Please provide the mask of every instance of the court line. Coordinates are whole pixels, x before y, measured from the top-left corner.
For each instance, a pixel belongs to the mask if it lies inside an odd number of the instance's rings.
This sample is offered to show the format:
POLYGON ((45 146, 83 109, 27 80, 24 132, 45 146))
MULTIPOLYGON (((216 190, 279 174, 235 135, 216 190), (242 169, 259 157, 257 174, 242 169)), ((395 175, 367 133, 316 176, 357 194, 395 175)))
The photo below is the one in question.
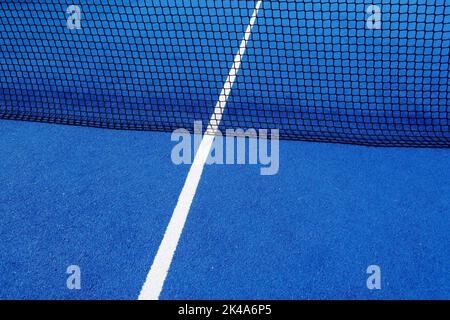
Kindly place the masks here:
POLYGON ((262 0, 257 3, 243 39, 240 45, 239 50, 234 59, 234 63, 229 72, 209 123, 207 130, 209 134, 205 134, 198 149, 182 190, 170 221, 165 232, 164 236, 147 277, 139 295, 139 300, 158 300, 166 278, 183 229, 194 197, 206 162, 210 152, 215 137, 214 134, 218 130, 226 104, 241 65, 252 30, 255 24, 262 0))

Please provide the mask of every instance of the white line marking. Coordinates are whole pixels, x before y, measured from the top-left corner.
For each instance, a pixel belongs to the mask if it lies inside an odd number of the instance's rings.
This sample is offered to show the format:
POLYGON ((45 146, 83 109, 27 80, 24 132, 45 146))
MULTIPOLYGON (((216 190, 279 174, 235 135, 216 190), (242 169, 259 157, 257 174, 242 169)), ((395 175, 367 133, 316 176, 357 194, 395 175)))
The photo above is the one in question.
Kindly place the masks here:
POLYGON ((218 130, 226 104, 241 65, 242 59, 245 53, 248 42, 250 38, 252 29, 255 24, 256 20, 262 1, 260 0, 257 4, 240 46, 239 50, 235 57, 233 65, 225 82, 207 129, 207 134, 203 138, 195 157, 182 190, 170 221, 146 279, 139 296, 139 300, 158 300, 166 278, 176 249, 189 212, 194 197, 203 171, 204 166, 209 155, 215 137, 213 134, 218 130))

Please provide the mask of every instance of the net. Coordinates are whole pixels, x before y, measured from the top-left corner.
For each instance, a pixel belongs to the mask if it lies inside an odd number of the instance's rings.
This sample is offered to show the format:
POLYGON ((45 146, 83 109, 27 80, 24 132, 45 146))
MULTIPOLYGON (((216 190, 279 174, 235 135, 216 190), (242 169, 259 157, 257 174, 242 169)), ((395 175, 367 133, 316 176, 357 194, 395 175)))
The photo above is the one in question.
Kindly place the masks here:
MULTIPOLYGON (((281 138, 288 139, 389 146, 450 147, 450 6, 443 0, 394 0, 388 1, 344 0, 265 0, 262 5, 220 124, 220 129, 279 129, 281 138)), ((0 2, 0 118, 7 119, 37 121, 118 129, 171 131, 180 128, 193 129, 195 120, 201 120, 205 127, 214 116, 214 108, 256 5, 256 1, 194 0, 127 1, 117 0, 87 0, 76 6, 68 6, 66 1, 49 0, 31 1, 0 2)))

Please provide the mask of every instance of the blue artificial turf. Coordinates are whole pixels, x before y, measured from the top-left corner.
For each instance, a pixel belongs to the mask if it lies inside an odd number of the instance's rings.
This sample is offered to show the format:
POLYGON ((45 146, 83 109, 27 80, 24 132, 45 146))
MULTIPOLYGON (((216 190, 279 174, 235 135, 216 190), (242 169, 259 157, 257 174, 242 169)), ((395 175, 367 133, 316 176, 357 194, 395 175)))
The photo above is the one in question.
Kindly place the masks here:
MULTIPOLYGON (((450 278, 448 271, 450 213, 448 189, 450 154, 447 150, 429 149, 389 149, 281 141, 280 174, 273 176, 260 176, 258 166, 207 166, 199 187, 161 297, 165 299, 392 299, 448 299, 450 295, 450 278), (366 268, 372 264, 380 265, 382 272, 382 291, 369 291, 366 287, 366 268)), ((65 299, 136 299, 171 215, 189 166, 174 166, 170 160, 171 144, 167 134, 127 132, 1 121, 2 147, 0 182, 0 230, 2 237, 0 252, 0 298, 65 299), (66 267, 72 264, 80 265, 82 272, 82 290, 74 291, 66 289, 66 267)))
POLYGON ((259 168, 248 166, 208 167, 204 174, 162 295, 163 299, 363 299, 450 299, 450 276, 449 272, 450 240, 450 152, 446 150, 396 149, 374 148, 283 141, 281 145, 280 174, 270 177, 259 176, 259 168), (371 291, 366 288, 366 268, 373 264, 381 266, 382 290, 371 291))
POLYGON ((136 299, 140 290, 169 220, 185 178, 188 167, 175 167, 170 160, 170 134, 126 132, 73 127, 1 121, 0 162, 0 299, 117 299, 136 299), (73 263, 81 268, 81 290, 76 291, 66 289, 66 268, 73 263))

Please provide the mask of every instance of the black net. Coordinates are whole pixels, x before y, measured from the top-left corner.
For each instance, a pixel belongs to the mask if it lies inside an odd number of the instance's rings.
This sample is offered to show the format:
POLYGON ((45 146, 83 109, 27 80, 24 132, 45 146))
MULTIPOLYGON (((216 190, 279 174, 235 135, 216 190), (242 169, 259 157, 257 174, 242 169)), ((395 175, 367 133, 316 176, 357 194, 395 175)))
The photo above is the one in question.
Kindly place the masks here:
POLYGON ((194 121, 201 120, 205 127, 210 121, 220 123, 220 129, 280 129, 280 138, 289 139, 392 146, 450 147, 450 6, 443 0, 398 0, 386 1, 342 0, 262 1, 237 76, 222 117, 215 117, 215 107, 258 1, 194 0, 155 1, 95 0, 82 1, 76 6, 68 6, 67 2, 54 0, 0 2, 0 119, 40 121, 118 129, 171 131, 180 128, 193 129, 194 121))

